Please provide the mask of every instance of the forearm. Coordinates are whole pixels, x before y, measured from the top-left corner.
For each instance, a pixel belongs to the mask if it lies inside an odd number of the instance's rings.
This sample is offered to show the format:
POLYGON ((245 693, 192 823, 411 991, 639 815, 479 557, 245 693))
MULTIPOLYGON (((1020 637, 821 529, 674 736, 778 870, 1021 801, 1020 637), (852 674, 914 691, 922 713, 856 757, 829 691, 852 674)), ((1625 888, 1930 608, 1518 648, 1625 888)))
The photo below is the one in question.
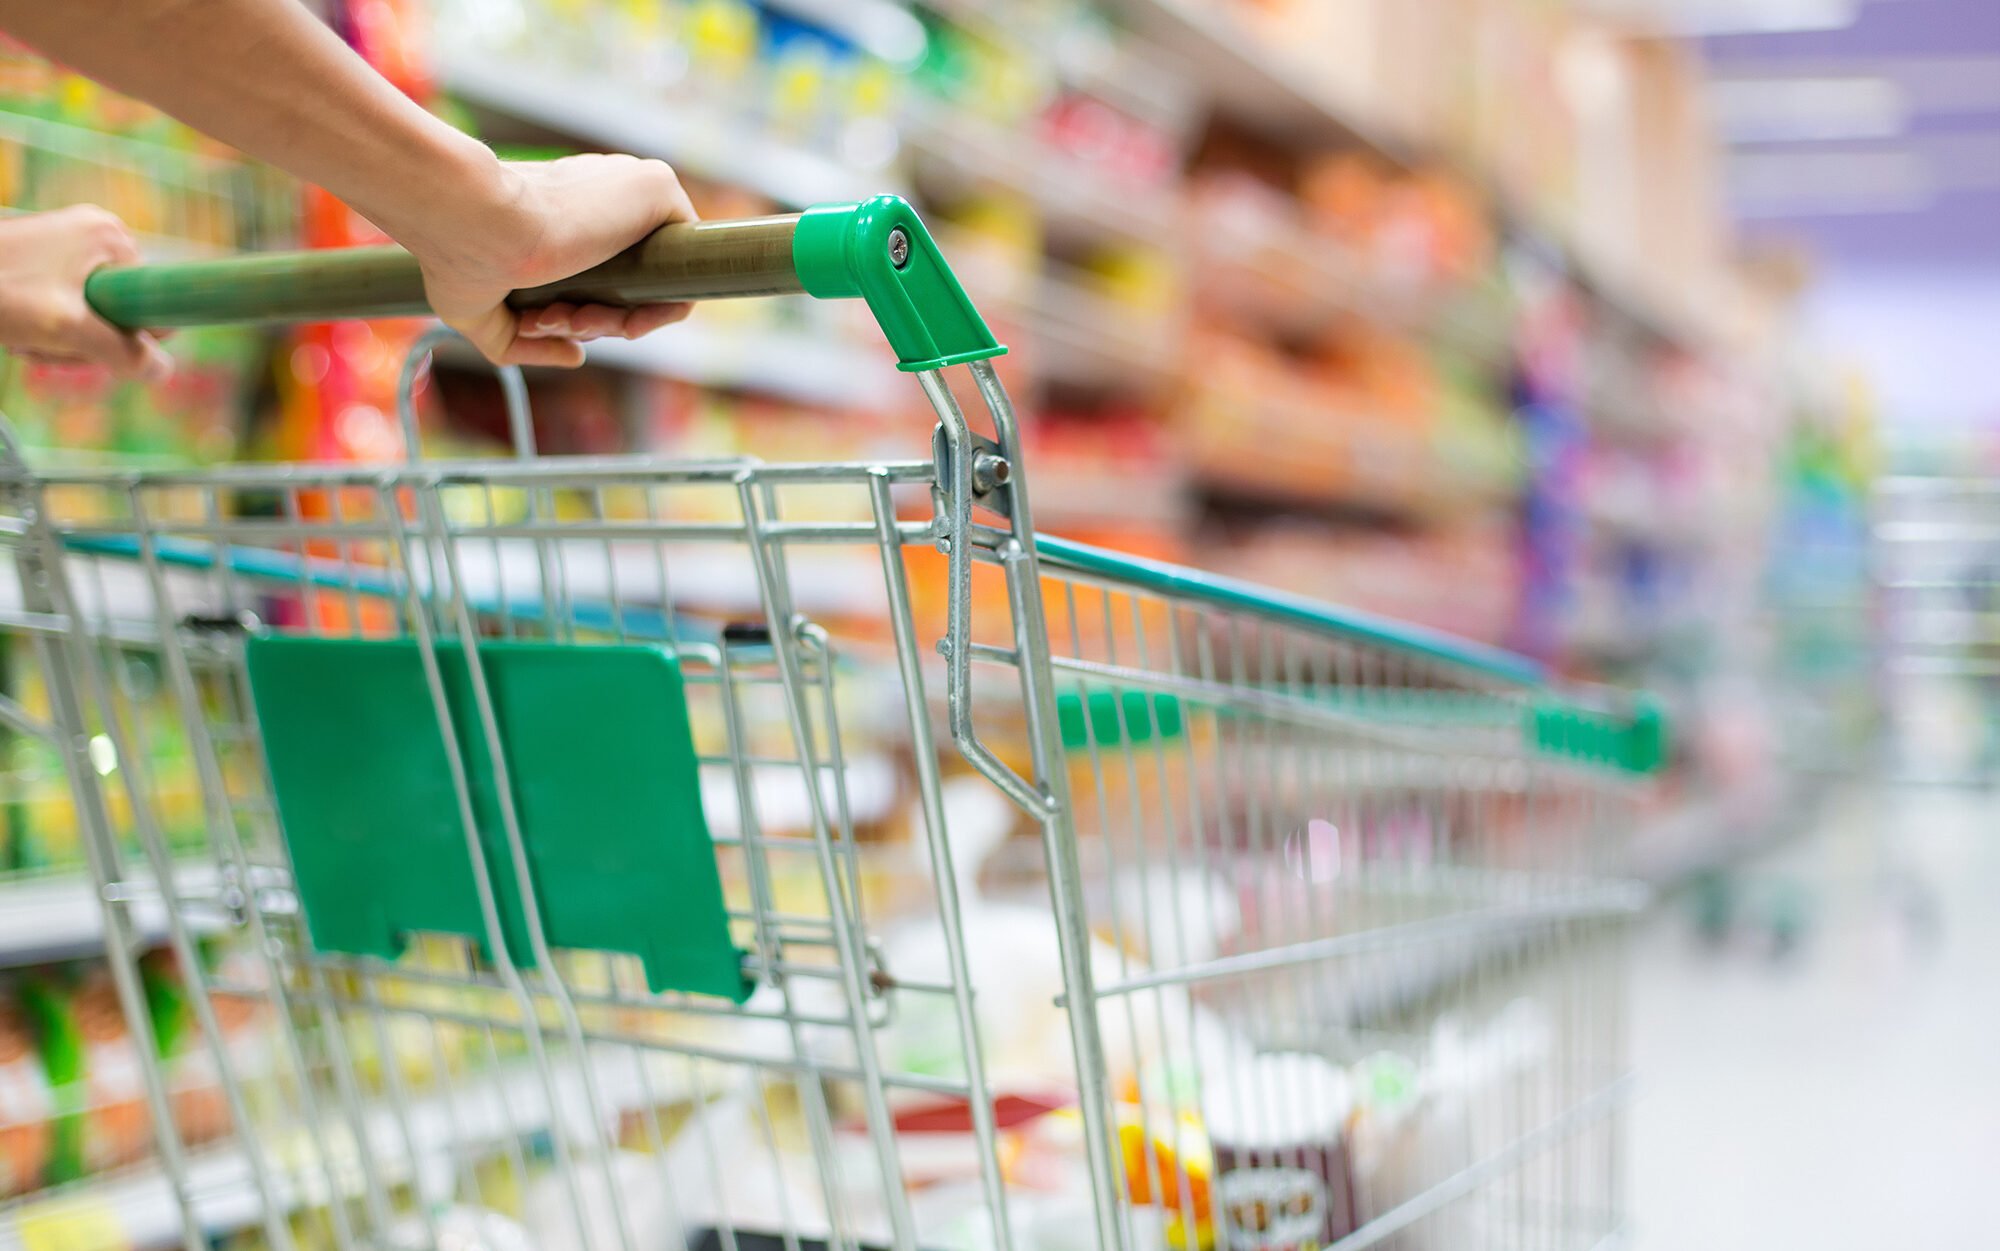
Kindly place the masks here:
MULTIPOLYGON (((686 305, 649 305, 636 308, 561 304, 533 312, 531 323, 506 305, 509 292, 566 278, 618 253, 665 224, 697 216, 672 170, 659 161, 589 154, 527 165, 504 164, 482 145, 434 118, 376 74, 296 0, 0 0, 0 27, 74 67, 250 154, 331 190, 416 255, 434 312, 497 363, 575 366, 584 359, 580 341, 605 335, 636 337, 687 314, 686 305)), ((88 333, 114 334, 83 305, 82 284, 92 267, 136 256, 127 239, 119 248, 88 250, 53 277, 60 290, 44 303, 88 333)), ((20 342, 50 354, 88 354, 68 338, 48 343, 30 333, 20 342)), ((130 357, 148 342, 103 344, 130 357)))
POLYGON ((509 193, 502 166, 485 147, 432 116, 375 73, 296 0, 0 0, 0 26, 76 70, 147 102, 236 148, 329 189, 404 244, 450 248, 451 219, 500 209, 509 193), (439 203, 440 195, 460 198, 456 206, 439 203))

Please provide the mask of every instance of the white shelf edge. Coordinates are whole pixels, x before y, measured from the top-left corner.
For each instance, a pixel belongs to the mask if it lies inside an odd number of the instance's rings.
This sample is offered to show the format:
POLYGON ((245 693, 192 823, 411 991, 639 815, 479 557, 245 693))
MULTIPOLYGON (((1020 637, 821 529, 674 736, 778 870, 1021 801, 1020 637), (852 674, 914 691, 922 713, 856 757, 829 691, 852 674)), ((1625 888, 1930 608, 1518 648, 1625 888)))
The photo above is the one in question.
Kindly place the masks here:
MULTIPOLYGON (((531 1114, 543 1102, 538 1075, 523 1066, 487 1073, 468 1090, 441 1092, 417 1100, 406 1112, 416 1159, 405 1150, 400 1119, 392 1108, 379 1105, 367 1111, 363 1134, 385 1185, 401 1182, 423 1169, 447 1170, 457 1146, 494 1142, 503 1131, 525 1135, 549 1127, 552 1117, 531 1114), (514 1114, 501 1122, 496 1115, 501 1108, 514 1114)), ((101 1209, 114 1218, 128 1251, 153 1251, 176 1245, 182 1240, 180 1212, 171 1182, 158 1166, 145 1166, 96 1179, 86 1179, 41 1195, 26 1196, 0 1209, 0 1251, 27 1251, 19 1219, 43 1209, 101 1209)), ((246 1229, 262 1220, 264 1209, 246 1154, 231 1144, 199 1151, 188 1160, 187 1178, 197 1221, 211 1237, 246 1229)), ((629 1064, 594 1066, 593 1076, 603 1104, 623 1112, 642 1105, 649 1088, 655 1097, 671 1097, 672 1072, 659 1066, 642 1081, 629 1064)), ((560 1092, 561 1110, 587 1108, 578 1064, 560 1061, 551 1075, 560 1092)), ((287 1187, 278 1200, 287 1211, 325 1202, 327 1185, 324 1174, 313 1174, 308 1194, 287 1187)), ((347 1174, 341 1184, 359 1194, 359 1168, 351 1157, 336 1161, 347 1174)))
POLYGON ((706 109, 661 97, 649 101, 642 87, 601 76, 592 76, 477 47, 460 47, 447 40, 438 49, 437 69, 441 85, 481 107, 626 152, 667 160, 695 175, 748 188, 795 209, 826 201, 858 199, 896 188, 892 171, 854 168, 804 148, 772 138, 760 128, 718 110, 706 109))
MULTIPOLYGON (((77 958, 102 952, 104 944, 103 908, 94 885, 81 868, 0 879, 0 968, 16 968, 77 958)), ((142 888, 126 905, 139 941, 154 946, 167 940, 167 912, 146 872, 131 872, 126 880, 142 888)), ((198 864, 177 867, 175 885, 183 895, 211 893, 219 878, 214 866, 198 864)))
POLYGON ((698 313, 694 319, 638 340, 600 339, 587 345, 587 358, 594 363, 627 371, 682 380, 720 389, 746 390, 812 404, 858 408, 876 407, 891 400, 900 375, 879 349, 830 337, 794 332, 737 331, 703 326, 698 313))

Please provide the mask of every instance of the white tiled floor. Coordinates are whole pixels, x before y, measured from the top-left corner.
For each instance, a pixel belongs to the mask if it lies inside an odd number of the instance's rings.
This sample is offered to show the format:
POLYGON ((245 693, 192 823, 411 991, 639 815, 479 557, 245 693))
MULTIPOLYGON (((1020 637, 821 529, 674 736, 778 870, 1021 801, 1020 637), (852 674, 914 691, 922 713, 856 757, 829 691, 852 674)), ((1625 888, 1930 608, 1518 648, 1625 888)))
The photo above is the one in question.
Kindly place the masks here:
POLYGON ((1971 1249, 2000 1247, 2000 796, 1970 791, 1881 788, 1837 796, 1819 832, 1745 868, 1736 878, 1752 921, 1719 950, 1698 941, 1685 900, 1644 927, 1634 952, 1633 1045, 1642 1088, 1633 1116, 1633 1202, 1638 1251, 1971 1249), (1807 913, 1804 940, 1787 956, 1774 959, 1754 920, 1786 899, 1807 913))

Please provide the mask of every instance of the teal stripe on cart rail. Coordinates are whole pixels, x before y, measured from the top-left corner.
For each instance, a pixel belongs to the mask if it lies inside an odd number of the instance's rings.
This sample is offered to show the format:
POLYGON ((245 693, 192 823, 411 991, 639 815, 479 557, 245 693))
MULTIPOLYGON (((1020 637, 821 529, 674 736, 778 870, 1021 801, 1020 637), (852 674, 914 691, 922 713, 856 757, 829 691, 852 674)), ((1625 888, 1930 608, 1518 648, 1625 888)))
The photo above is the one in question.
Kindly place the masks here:
POLYGON ((1339 609, 1312 599, 1155 560, 1132 556, 1053 536, 1037 535, 1036 548, 1041 559, 1048 564, 1129 584, 1141 590, 1204 602, 1222 608, 1245 611, 1285 623, 1341 634, 1360 642, 1381 645, 1474 671, 1497 680, 1538 688, 1549 680, 1545 668, 1531 659, 1435 631, 1360 612, 1339 609))
MULTIPOLYGON (((1141 590, 1201 601, 1408 652, 1545 693, 1528 712, 1527 739, 1537 751, 1644 774, 1658 771, 1668 760, 1668 726, 1658 705, 1642 699, 1634 715, 1614 714, 1569 703, 1536 662, 1497 649, 1240 581, 1050 536, 1039 536, 1037 550, 1050 566, 1114 580, 1141 590)), ((202 571, 222 568, 241 577, 400 602, 409 591, 398 574, 256 547, 228 546, 162 537, 154 540, 154 555, 163 566, 202 571)), ((1133 733, 1129 726, 1158 724, 1161 736, 1172 738, 1184 730, 1178 699, 1123 692, 1123 700, 1107 691, 1061 694, 1059 712, 1066 746, 1079 747, 1092 735, 1102 743, 1133 733), (1123 719, 1129 728, 1111 732, 1123 719)), ((676 643, 713 643, 717 632, 709 625, 651 609, 574 598, 568 606, 568 621, 577 628, 640 640, 676 643)), ((138 537, 121 535, 64 535, 64 547, 80 554, 139 561, 143 553, 138 537)), ((469 599, 472 612, 536 622, 545 614, 540 596, 507 597, 506 601, 469 599)))
MULTIPOLYGON (((223 568, 236 576, 401 603, 409 591, 402 576, 382 570, 254 547, 230 546, 161 537, 153 541, 154 554, 162 566, 205 572, 223 568)), ((608 634, 620 633, 639 642, 712 643, 718 634, 713 628, 655 610, 627 605, 620 610, 605 601, 572 599, 567 620, 576 628, 608 634)), ((64 548, 76 553, 140 562, 143 548, 136 537, 121 535, 63 535, 64 548)), ((509 596, 505 600, 468 598, 467 605, 475 615, 511 617, 522 622, 539 622, 546 612, 541 596, 509 596)), ((431 592, 419 590, 426 603, 433 599, 431 592)))

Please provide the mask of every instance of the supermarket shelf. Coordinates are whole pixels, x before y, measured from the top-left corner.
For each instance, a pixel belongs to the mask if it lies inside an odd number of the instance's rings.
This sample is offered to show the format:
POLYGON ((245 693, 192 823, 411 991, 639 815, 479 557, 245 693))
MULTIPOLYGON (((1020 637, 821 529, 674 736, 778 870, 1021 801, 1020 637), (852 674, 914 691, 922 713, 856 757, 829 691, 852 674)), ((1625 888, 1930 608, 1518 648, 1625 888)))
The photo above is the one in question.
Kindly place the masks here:
MULTIPOLYGON (((1110 5, 1138 34, 1163 48, 1201 82, 1218 106, 1236 118, 1284 142, 1312 139, 1322 145, 1359 143, 1391 163, 1408 168, 1425 159, 1449 160, 1423 146, 1362 104, 1332 91, 1308 64, 1271 45, 1220 6, 1200 0, 1111 0, 1110 5)), ((1657 337, 1689 347, 1705 347, 1709 340, 1696 309, 1680 307, 1584 252, 1570 235, 1509 206, 1512 200, 1481 171, 1467 171, 1511 220, 1509 234, 1549 260, 1602 303, 1657 337)))
MULTIPOLYGON (((1601 888, 1603 903, 1636 913, 1665 891, 1706 870, 1720 867, 1761 851, 1793 830, 1807 826, 1824 784, 1800 776, 1779 781, 1746 785, 1729 792, 1682 803, 1641 822, 1632 833, 1623 867, 1625 883, 1607 882, 1601 888)), ((1468 936, 1446 935, 1447 940, 1417 945, 1399 960, 1393 972, 1378 983, 1359 989, 1343 987, 1346 1011, 1357 1014, 1392 1012, 1527 947, 1537 933, 1533 915, 1517 917, 1503 913, 1468 936)))
MULTIPOLYGON (((561 589, 574 615, 589 628, 611 629, 613 587, 637 623, 660 604, 659 561, 651 545, 618 544, 608 550, 601 539, 553 540, 563 559, 561 589)), ((875 552, 827 548, 793 564, 789 570, 795 607, 809 615, 877 618, 886 613, 886 596, 875 552)), ((665 559, 679 609, 761 618, 762 601, 754 571, 742 551, 711 544, 670 547, 665 559)), ((477 605, 512 604, 523 617, 539 610, 541 593, 539 566, 531 540, 509 540, 498 545, 467 542, 460 550, 460 572, 466 592, 477 605)), ((155 629, 156 601, 143 568, 135 560, 105 559, 75 587, 83 618, 144 639, 155 629)), ((168 569, 169 601, 181 614, 222 610, 215 582, 200 573, 213 551, 203 545, 191 545, 188 567, 168 569)), ((24 607, 18 575, 11 566, 0 566, 0 628, 24 607)), ((324 587, 338 591, 346 581, 336 565, 324 587)), ((262 548, 246 550, 259 557, 267 553, 262 548)), ((419 588, 429 585, 419 569, 419 588)))
MULTIPOLYGON (((538 1074, 525 1067, 500 1071, 462 1086, 454 1096, 439 1094, 416 1100, 401 1118, 386 1106, 368 1112, 363 1133, 369 1154, 385 1183, 449 1174, 455 1153, 465 1148, 495 1149, 505 1133, 526 1136, 552 1127, 538 1074), (401 1132, 405 1118, 411 1132, 408 1146, 401 1132)), ((168 1177, 159 1168, 142 1168, 80 1183, 0 1209, 0 1251, 34 1251, 51 1245, 45 1214, 91 1212, 112 1218, 128 1251, 153 1251, 181 1244, 180 1212, 168 1177)), ((263 1219, 264 1207, 247 1154, 232 1147, 201 1152, 189 1161, 187 1177, 197 1220, 212 1238, 248 1228, 263 1219)), ((622 1111, 642 1107, 648 1098, 670 1098, 685 1087, 679 1070, 652 1062, 643 1078, 628 1061, 594 1064, 592 1075, 603 1102, 622 1111)), ((286 1211, 325 1202, 329 1188, 323 1171, 300 1176, 279 1174, 277 1200, 286 1211)), ((567 1062, 553 1072, 560 1108, 587 1108, 580 1067, 567 1062)), ((343 1190, 358 1194, 363 1181, 350 1143, 343 1141, 338 1170, 343 1190)), ((299 1142, 294 1150, 272 1152, 279 1161, 315 1159, 313 1149, 299 1142)))
POLYGON ((1177 82, 1162 74, 1159 50, 1131 37, 1075 39, 1077 32, 1061 12, 1016 12, 1017 6, 997 4, 992 0, 902 0, 906 5, 918 5, 984 38, 998 43, 1031 46, 1046 54, 1048 65, 1066 87, 1085 92, 1140 117, 1180 116, 1184 122, 1195 104, 1177 82))
POLYGON ((1261 502, 1290 509, 1351 511, 1421 520, 1458 501, 1440 498, 1436 456, 1427 437, 1368 412, 1330 410, 1315 396, 1276 394, 1236 399, 1207 398, 1201 403, 1214 408, 1189 427, 1190 453, 1197 485, 1214 494, 1245 502, 1261 502))
POLYGON ((951 190, 961 193, 967 181, 996 183, 1036 203, 1049 227, 1058 233, 1105 235, 1163 248, 1171 247, 1185 207, 1177 191, 1161 188, 1134 188, 1103 176, 1094 165, 1034 141, 969 112, 921 104, 905 111, 904 140, 922 165, 938 170, 951 190))
POLYGON ((1672 507, 1652 493, 1629 491, 1594 493, 1587 501, 1581 515, 1601 536, 1633 546, 1684 555, 1701 551, 1720 532, 1714 518, 1700 512, 1672 507))
MULTIPOLYGON (((886 820, 895 812, 902 793, 895 765, 886 754, 869 753, 846 759, 842 787, 835 788, 833 769, 823 766, 818 773, 822 811, 834 815, 844 792, 848 818, 855 826, 870 826, 886 820)), ((758 764, 747 771, 760 834, 809 832, 812 828, 813 810, 804 772, 796 767, 758 764)), ((744 835, 733 770, 725 765, 703 765, 699 780, 704 813, 711 835, 722 838, 744 835)))
MULTIPOLYGON (((625 608, 636 613, 660 604, 660 557, 651 543, 618 543, 607 546, 601 539, 552 540, 561 564, 557 590, 581 614, 587 604, 593 616, 608 617, 614 589, 625 608)), ((886 596, 877 551, 826 547, 792 561, 788 570, 794 606, 803 613, 827 616, 880 617, 886 613, 886 596)), ((752 563, 740 548, 706 544, 674 544, 664 552, 677 609, 762 618, 763 602, 752 563)), ((467 541, 459 546, 459 572, 466 593, 476 603, 538 605, 543 591, 534 541, 509 539, 497 545, 467 541)))
POLYGON ((828 407, 869 408, 890 402, 903 381, 890 359, 878 345, 845 342, 832 337, 795 332, 738 332, 730 328, 705 326, 698 316, 683 324, 638 340, 601 339, 588 345, 587 356, 592 362, 627 371, 687 381, 720 389, 750 391, 828 407))
MULTIPOLYGON (((103 918, 95 886, 79 871, 0 879, 0 968, 21 967, 80 958, 102 952, 104 944, 103 918)), ((149 946, 166 941, 167 911, 144 875, 133 875, 128 907, 138 937, 149 946)), ((190 865, 175 872, 176 887, 184 897, 212 894, 220 877, 212 865, 190 865)))
POLYGON ((1333 240, 1317 237, 1300 225, 1269 216, 1254 223, 1238 220, 1192 232, 1193 250, 1210 302, 1221 300, 1229 312, 1283 329, 1310 329, 1323 324, 1328 316, 1351 315, 1381 316, 1380 285, 1367 273, 1363 259, 1333 240))
POLYGON ((896 189, 891 170, 855 168, 816 152, 772 138, 763 127, 728 113, 661 98, 649 109, 638 86, 442 40, 437 47, 439 81, 446 89, 481 108, 612 149, 665 159, 692 174, 752 190, 795 209, 822 202, 858 199, 896 189))
POLYGON ((1227 13, 1223 6, 1198 0, 1111 0, 1109 7, 1138 33, 1180 62, 1183 69, 1200 81, 1217 104, 1231 115, 1275 137, 1293 142, 1304 136, 1326 143, 1359 141, 1399 164, 1409 164, 1412 145, 1380 119, 1369 119, 1356 102, 1336 95, 1303 59, 1293 62, 1227 13))
POLYGON ((1603 306, 1611 310, 1651 336, 1688 349, 1704 350, 1714 345, 1713 316, 1704 316, 1704 309, 1686 305, 1619 273, 1616 267, 1590 257, 1577 244, 1552 228, 1516 225, 1515 236, 1525 238, 1554 259, 1559 268, 1603 306))
POLYGON ((1181 533, 1189 525, 1195 506, 1186 473, 1177 465, 1147 463, 1136 472, 1129 466, 1121 473, 1100 464, 1066 464, 1058 458, 1043 457, 1034 470, 1037 521, 1051 532, 1067 533, 1074 530, 1137 527, 1181 533))
POLYGON ((1722 867, 1763 850, 1792 831, 1810 825, 1817 803, 1826 790, 1826 781, 1799 773, 1741 784, 1731 790, 1695 799, 1641 824, 1631 839, 1627 872, 1632 877, 1663 889, 1677 885, 1704 871, 1722 867))
MULTIPOLYGON (((104 926, 96 889, 81 870, 0 878, 0 970, 88 957, 104 950, 104 926)), ((901 791, 894 765, 886 755, 866 752, 846 760, 842 787, 834 787, 831 769, 821 770, 821 799, 830 812, 844 791, 850 819, 861 826, 880 822, 893 814, 901 791)), ((767 833, 810 829, 812 808, 802 772, 794 767, 758 766, 750 771, 750 788, 761 828, 767 833)), ((166 908, 146 872, 129 872, 122 895, 140 941, 149 946, 165 942, 168 933, 166 908)), ((725 767, 704 766, 701 781, 703 806, 712 833, 731 838, 742 831, 734 780, 725 767)), ((214 897, 222 877, 212 864, 191 864, 178 867, 173 880, 183 901, 214 897)), ((184 907, 183 915, 198 932, 220 932, 225 926, 223 915, 184 907)))
POLYGON ((1021 311, 1036 337, 1034 359, 1042 376, 1051 381, 1131 392, 1159 388, 1178 376, 1182 366, 1183 329, 1177 324, 1148 325, 1143 318, 1135 319, 1133 310, 1093 290, 1079 279, 1044 273, 1037 285, 1032 307, 1021 311))
MULTIPOLYGON (((210 259, 231 254, 231 249, 174 236, 138 231, 133 231, 143 258, 150 263, 168 263, 210 259)), ((33 210, 0 206, 0 219, 24 215, 40 210, 33 210)))
POLYGON ((802 22, 813 24, 838 34, 875 57, 899 66, 914 63, 925 54, 927 43, 924 27, 897 0, 766 0, 770 8, 802 22))
POLYGON ((1422 287, 1394 281, 1373 269, 1365 256, 1296 222, 1272 219, 1254 223, 1232 222, 1224 229, 1195 230, 1193 247, 1206 305, 1223 307, 1233 315, 1283 331, 1310 333, 1324 328, 1330 318, 1349 316, 1420 337, 1488 366, 1501 367, 1512 361, 1506 325, 1485 324, 1456 305, 1464 293, 1444 286, 1422 287))

